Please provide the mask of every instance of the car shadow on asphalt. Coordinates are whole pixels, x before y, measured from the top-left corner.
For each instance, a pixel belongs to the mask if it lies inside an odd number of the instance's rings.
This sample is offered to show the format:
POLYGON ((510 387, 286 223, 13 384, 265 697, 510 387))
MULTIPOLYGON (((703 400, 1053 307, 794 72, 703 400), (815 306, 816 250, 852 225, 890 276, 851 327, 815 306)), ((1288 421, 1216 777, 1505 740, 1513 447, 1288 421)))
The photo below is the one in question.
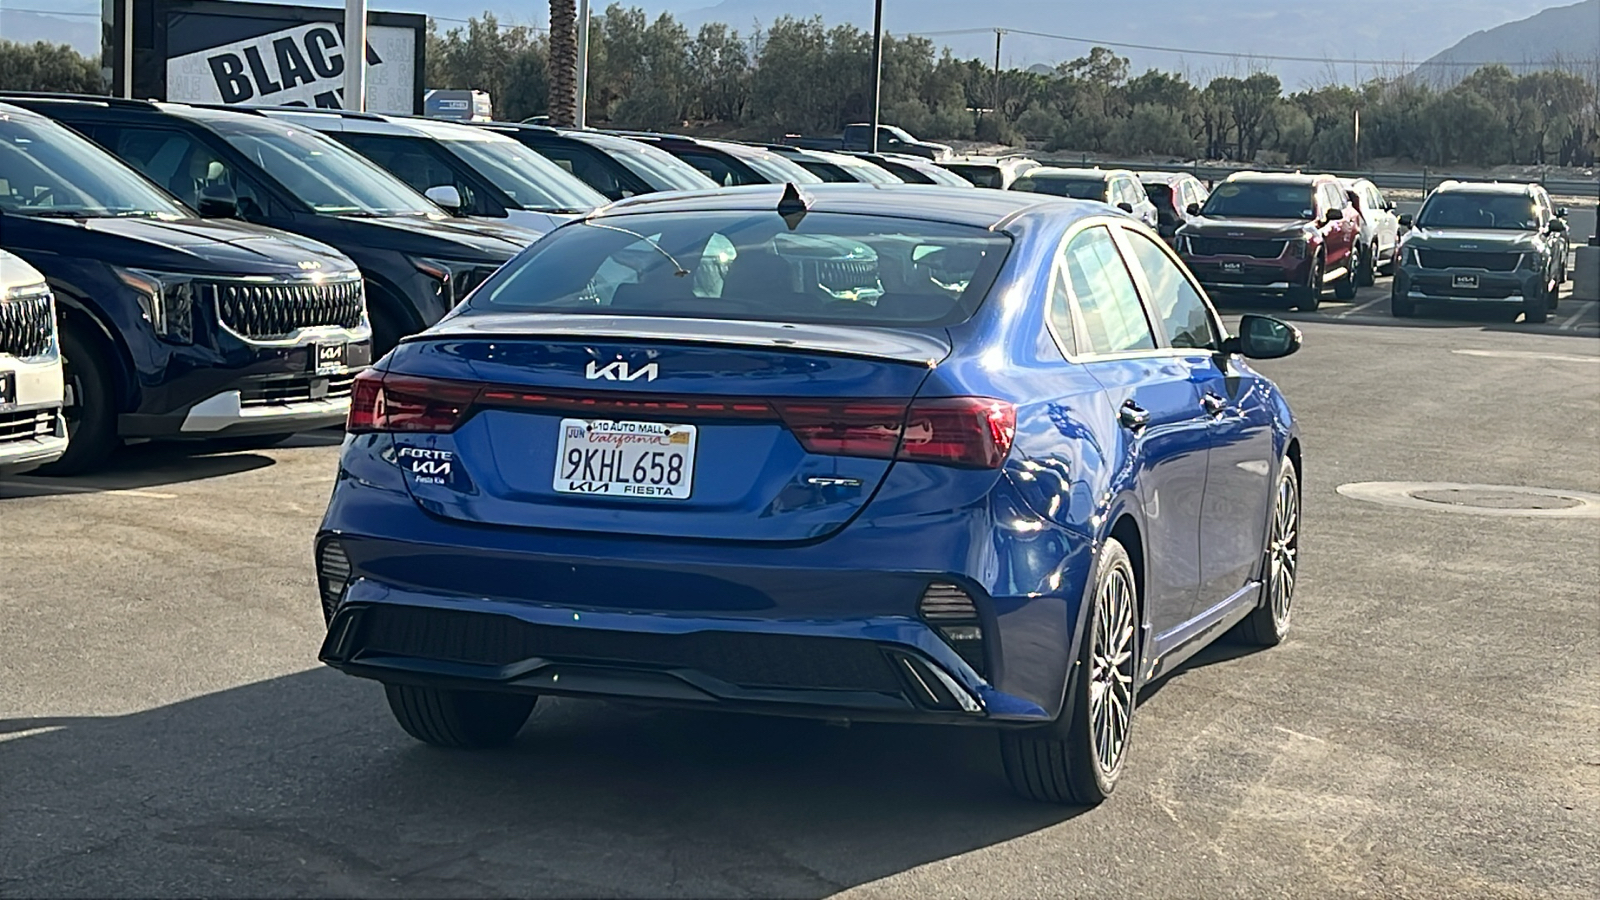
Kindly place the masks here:
MULTIPOLYGON (((0 498, 147 490, 172 485, 243 473, 275 465, 275 460, 263 450, 241 449, 223 444, 197 441, 144 442, 122 448, 99 470, 83 476, 59 477, 28 474, 0 478, 0 498)), ((339 445, 343 439, 342 428, 296 434, 275 445, 277 449, 304 449, 339 445)))
POLYGON ((401 895, 756 896, 816 897, 1047 828, 1084 811, 1020 801, 1007 791, 993 732, 984 729, 875 725, 836 726, 813 721, 545 699, 511 748, 477 753, 440 751, 411 741, 390 721, 377 685, 313 669, 124 716, 0 721, 0 816, 12 837, 0 857, 0 893, 141 894, 179 892, 206 895, 401 895))
POLYGON ((1182 679, 1188 673, 1213 665, 1234 661, 1262 652, 1267 648, 1251 645, 1235 639, 1230 633, 1207 645, 1172 670, 1143 686, 1139 695, 1139 705, 1143 705, 1151 700, 1168 684, 1182 679))
POLYGON ((1217 301, 1218 312, 1230 317, 1249 313, 1273 316, 1292 321, 1364 326, 1441 329, 1469 329, 1484 332, 1524 333, 1594 338, 1600 318, 1600 308, 1592 301, 1564 299, 1558 308, 1551 311, 1546 323, 1532 324, 1522 321, 1522 310, 1515 305, 1458 303, 1420 303, 1414 317, 1400 319, 1389 315, 1387 289, 1380 286, 1382 293, 1372 294, 1370 287, 1355 301, 1326 301, 1316 313, 1289 310, 1281 299, 1269 297, 1229 296, 1217 301))

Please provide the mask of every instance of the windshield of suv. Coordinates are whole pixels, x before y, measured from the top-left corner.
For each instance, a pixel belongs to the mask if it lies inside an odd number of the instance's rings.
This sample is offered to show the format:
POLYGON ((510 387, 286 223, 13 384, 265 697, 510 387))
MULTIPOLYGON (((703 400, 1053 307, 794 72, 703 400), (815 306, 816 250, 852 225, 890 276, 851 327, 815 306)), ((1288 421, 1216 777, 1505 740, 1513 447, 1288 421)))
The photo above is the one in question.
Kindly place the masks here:
POLYGON ((773 154, 762 153, 738 157, 761 176, 771 183, 815 184, 824 182, 821 178, 792 161, 773 154))
POLYGON ((1104 202, 1107 198, 1107 182, 1099 179, 1083 179, 1033 174, 1018 179, 1012 186, 1013 190, 1104 202))
POLYGON ((1420 227, 1444 227, 1530 231, 1539 231, 1540 223, 1537 207, 1532 198, 1520 195, 1464 191, 1434 193, 1421 208, 1416 224, 1420 227))
POLYGON ((21 117, 0 116, 0 208, 8 214, 48 217, 91 217, 138 216, 171 219, 192 218, 194 214, 97 146, 64 127, 51 122, 21 117))
POLYGON ((1278 219, 1311 219, 1316 215, 1312 187, 1304 183, 1240 182, 1225 182, 1216 188, 1202 208, 1202 215, 1212 217, 1260 218, 1278 219))
POLYGON ((898 218, 814 212, 791 228, 775 211, 647 212, 589 219, 553 231, 478 289, 468 301, 470 308, 491 312, 569 313, 873 325, 952 325, 971 316, 987 293, 1010 246, 1010 238, 981 228, 898 218))
POLYGON ((643 144, 636 147, 625 148, 606 146, 598 147, 657 191, 681 190, 700 190, 716 188, 717 184, 690 165, 666 152, 643 144))
POLYGON ((340 215, 391 216, 424 216, 437 219, 448 218, 435 206, 393 176, 353 152, 315 132, 288 125, 217 120, 211 123, 212 128, 234 147, 261 167, 287 190, 318 213, 340 215))
POLYGON ((606 198, 544 156, 514 140, 452 140, 439 143, 506 194, 522 209, 553 213, 587 212, 609 202, 606 198))
POLYGON ((955 173, 968 181, 976 187, 999 189, 1004 187, 1004 174, 999 166, 990 164, 944 164, 945 168, 955 173))

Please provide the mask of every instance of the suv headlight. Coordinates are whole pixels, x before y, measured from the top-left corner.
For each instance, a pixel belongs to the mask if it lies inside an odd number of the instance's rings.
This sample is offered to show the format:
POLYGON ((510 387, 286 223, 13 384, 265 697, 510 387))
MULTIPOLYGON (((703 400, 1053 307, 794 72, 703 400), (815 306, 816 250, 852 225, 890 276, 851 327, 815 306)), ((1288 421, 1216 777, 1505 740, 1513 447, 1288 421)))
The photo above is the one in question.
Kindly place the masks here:
POLYGON ((159 338, 175 344, 192 344, 194 339, 194 311, 197 299, 197 289, 189 275, 113 267, 113 271, 121 281, 137 294, 143 315, 159 338))
POLYGON ((435 291, 446 308, 452 308, 464 300, 475 288, 498 270, 498 265, 490 263, 418 257, 411 260, 416 269, 435 283, 435 291))

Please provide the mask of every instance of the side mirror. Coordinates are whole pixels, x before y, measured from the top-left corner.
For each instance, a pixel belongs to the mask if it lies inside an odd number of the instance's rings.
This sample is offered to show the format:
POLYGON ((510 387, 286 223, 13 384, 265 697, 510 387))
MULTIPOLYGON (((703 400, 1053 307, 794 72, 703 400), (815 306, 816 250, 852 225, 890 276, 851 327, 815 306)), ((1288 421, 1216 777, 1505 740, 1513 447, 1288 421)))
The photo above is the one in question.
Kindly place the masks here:
POLYGON ((1185 212, 1190 216, 1199 216, 1201 213, 1201 205, 1198 203, 1189 203, 1185 209, 1185 212))
POLYGON ((1564 219, 1568 216, 1568 207, 1563 206, 1556 208, 1555 213, 1557 217, 1564 219))
POLYGON ((1386 211, 1392 211, 1396 209, 1397 205, 1393 201, 1389 200, 1384 201, 1383 209, 1386 211))
POLYGON ((201 189, 197 202, 197 211, 202 218, 237 218, 239 213, 239 205, 237 196, 231 186, 225 182, 209 182, 201 189))
POLYGON ((454 185, 441 185, 428 188, 425 192, 425 197, 439 206, 451 212, 458 212, 463 204, 462 198, 459 190, 454 185))
POLYGON ((1116 204, 1117 208, 1126 213, 1133 213, 1133 207, 1129 202, 1124 201, 1116 204))
POLYGON ((1293 326, 1280 320, 1267 316, 1246 313, 1240 320, 1240 333, 1225 340, 1222 347, 1224 353, 1238 353, 1250 359, 1277 359, 1293 354, 1300 348, 1302 341, 1301 332, 1293 326))
POLYGON ((1549 227, 1550 234, 1561 234, 1567 232, 1567 223, 1560 218, 1550 220, 1549 227))
POLYGON ((1402 214, 1398 216, 1398 224, 1402 227, 1407 228, 1411 228, 1414 222, 1414 218, 1412 214, 1402 214))
POLYGON ((1326 219, 1329 221, 1343 220, 1344 216, 1343 210, 1338 208, 1330 208, 1326 214, 1326 219))

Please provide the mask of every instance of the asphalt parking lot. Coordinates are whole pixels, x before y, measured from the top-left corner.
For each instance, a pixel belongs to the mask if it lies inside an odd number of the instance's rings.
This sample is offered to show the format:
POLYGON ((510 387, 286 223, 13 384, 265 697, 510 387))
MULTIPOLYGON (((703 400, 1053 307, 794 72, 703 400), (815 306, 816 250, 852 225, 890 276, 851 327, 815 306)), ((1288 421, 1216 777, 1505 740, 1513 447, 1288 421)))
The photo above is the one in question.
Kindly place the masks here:
POLYGON ((1262 367, 1282 383, 1303 421, 1306 450, 1304 565, 1292 637, 1270 652, 1216 646, 1146 693, 1136 719, 1130 768, 1115 798, 1091 812, 1031 804, 1011 798, 990 734, 640 710, 580 701, 544 702, 511 750, 455 756, 415 744, 391 722, 378 687, 316 666, 321 631, 309 547, 334 472, 338 435, 317 432, 268 452, 204 454, 150 445, 129 451, 113 471, 79 479, 0 480, 5 561, 0 601, 0 896, 820 896, 1014 897, 1035 896, 1596 897, 1600 879, 1600 518, 1524 517, 1373 505, 1335 490, 1352 481, 1436 481, 1600 491, 1600 304, 1566 301, 1545 326, 1524 326, 1505 310, 1451 309, 1399 325, 1387 317, 1387 280, 1350 302, 1290 316, 1306 333, 1302 353, 1262 367))

